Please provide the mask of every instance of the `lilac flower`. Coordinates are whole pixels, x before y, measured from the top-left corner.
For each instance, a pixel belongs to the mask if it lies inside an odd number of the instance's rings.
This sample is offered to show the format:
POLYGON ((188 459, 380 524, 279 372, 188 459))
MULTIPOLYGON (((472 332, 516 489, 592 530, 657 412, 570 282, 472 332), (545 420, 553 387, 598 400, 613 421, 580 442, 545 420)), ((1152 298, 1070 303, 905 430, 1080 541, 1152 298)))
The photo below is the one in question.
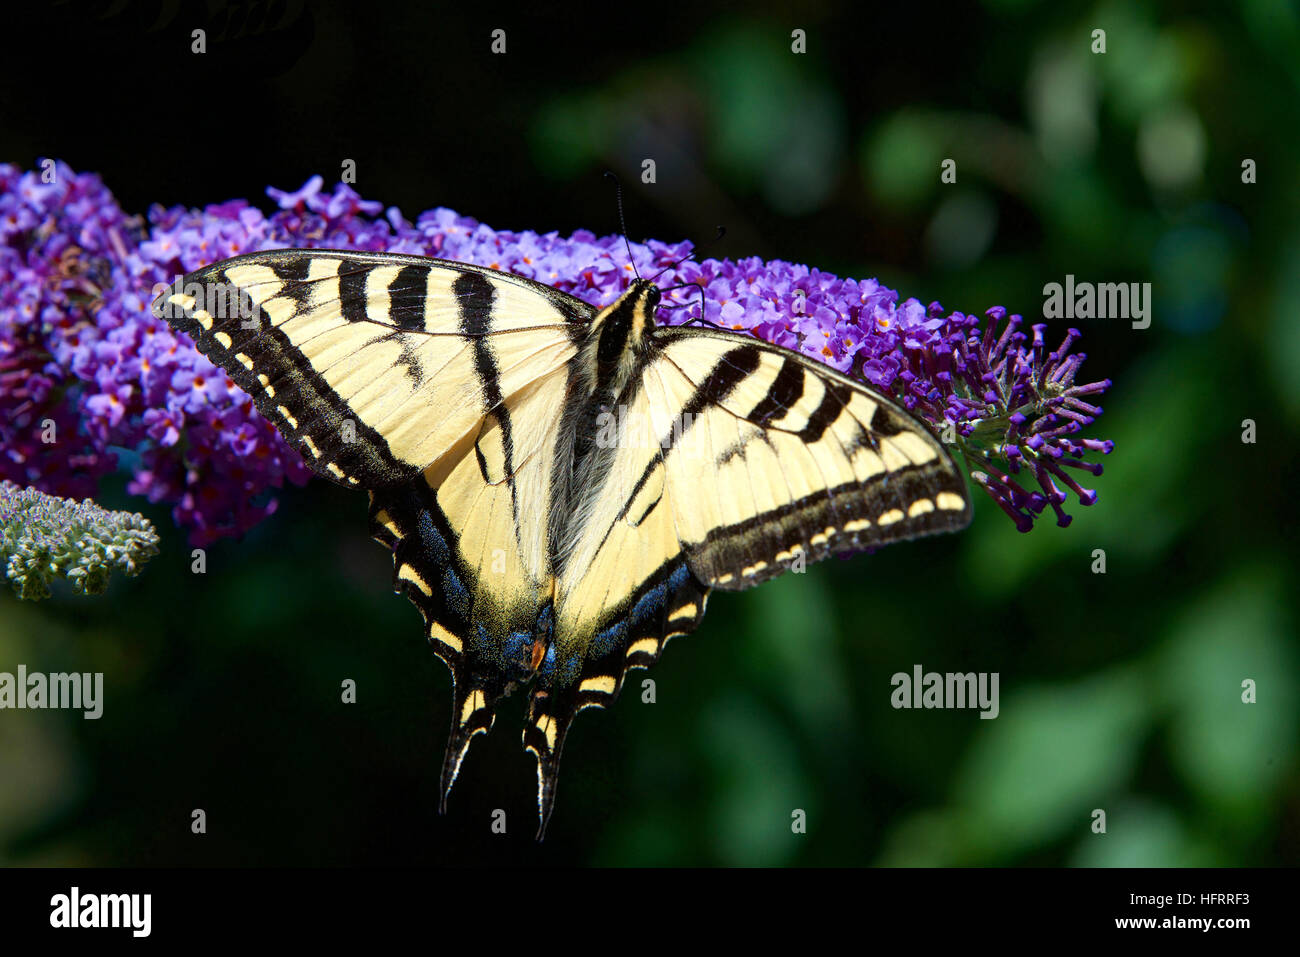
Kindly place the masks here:
POLYGON ((324 181, 320 175, 314 175, 299 190, 292 192, 283 191, 269 186, 266 194, 276 201, 280 209, 302 209, 309 203, 317 200, 324 181))
POLYGON ((267 190, 279 208, 269 216, 241 199, 195 210, 154 206, 146 219, 124 214, 98 178, 55 163, 53 179, 0 164, 0 476, 57 493, 87 495, 116 464, 115 448, 135 451, 128 490, 170 507, 195 544, 242 533, 275 510, 274 488, 305 482, 310 474, 299 457, 224 374, 149 311, 156 290, 194 268, 244 252, 292 246, 414 253, 475 263, 543 281, 599 306, 613 301, 638 272, 668 290, 659 320, 669 323, 703 320, 791 348, 891 393, 941 432, 947 430, 972 467, 972 476, 1024 530, 1050 506, 1063 525, 1066 492, 1091 505, 1097 495, 1077 484, 1071 473, 1101 474, 1083 455, 1110 452, 1110 443, 1078 437, 1101 411, 1087 401, 1110 383, 1074 384, 1082 356, 1069 354, 1076 332, 1056 352, 1046 353, 1040 326, 1028 338, 1015 317, 996 335, 1005 313, 990 309, 988 322, 908 299, 872 280, 843 279, 802 265, 760 259, 684 261, 692 246, 652 241, 631 244, 631 263, 622 237, 495 230, 447 209, 428 210, 411 221, 339 183, 328 193, 320 176, 293 192, 267 190))

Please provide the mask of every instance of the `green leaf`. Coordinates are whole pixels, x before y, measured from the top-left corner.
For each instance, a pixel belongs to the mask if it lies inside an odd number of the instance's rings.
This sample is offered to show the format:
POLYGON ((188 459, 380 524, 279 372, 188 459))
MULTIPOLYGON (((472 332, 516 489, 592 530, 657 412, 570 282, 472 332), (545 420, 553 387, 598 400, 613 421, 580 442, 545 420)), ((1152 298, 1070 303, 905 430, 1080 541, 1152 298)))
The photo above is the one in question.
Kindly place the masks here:
POLYGON ((890 117, 864 142, 861 155, 863 176, 870 190, 879 200, 896 208, 906 209, 918 205, 939 185, 940 163, 944 158, 943 151, 944 137, 933 115, 914 112, 902 112, 890 117))
POLYGON ((798 842, 809 840, 808 835, 792 833, 792 813, 797 807, 807 812, 809 831, 815 827, 817 808, 813 805, 818 789, 805 779, 793 741, 780 723, 753 698, 732 696, 719 701, 705 717, 705 751, 718 776, 712 796, 710 822, 713 842, 719 861, 727 866, 771 866, 785 863, 800 850, 798 842))
POLYGON ((1171 809, 1142 800, 1125 799, 1113 807, 1106 808, 1106 833, 1090 833, 1080 840, 1071 863, 1075 866, 1092 867, 1207 867, 1223 864, 1212 848, 1199 838, 1189 833, 1183 821, 1171 809))
MULTIPOLYGON (((843 659, 838 646, 833 597, 829 591, 829 578, 824 569, 815 568, 808 574, 789 574, 756 589, 744 606, 747 626, 742 638, 746 643, 745 666, 765 677, 767 684, 788 700, 813 737, 842 734, 851 712, 850 693, 846 676, 836 668, 843 659)), ((856 634, 860 629, 849 626, 848 634, 856 634)))
POLYGON ((1104 805, 1126 782, 1134 766, 1143 733, 1152 713, 1140 674, 1130 666, 1068 686, 1034 687, 1004 701, 999 719, 986 722, 957 777, 955 802, 976 828, 976 840, 994 855, 1008 856, 1054 839, 1071 829, 1087 829, 1091 809, 1104 805))
POLYGON ((1258 819, 1295 765, 1298 707, 1296 655, 1290 638, 1294 631, 1286 620, 1283 586, 1272 569, 1282 564, 1281 555, 1276 562, 1245 569, 1204 596, 1188 610, 1154 660, 1153 678, 1169 710, 1170 756, 1198 794, 1220 812, 1244 822, 1258 819), (1255 683, 1256 704, 1242 703, 1244 680, 1255 683))

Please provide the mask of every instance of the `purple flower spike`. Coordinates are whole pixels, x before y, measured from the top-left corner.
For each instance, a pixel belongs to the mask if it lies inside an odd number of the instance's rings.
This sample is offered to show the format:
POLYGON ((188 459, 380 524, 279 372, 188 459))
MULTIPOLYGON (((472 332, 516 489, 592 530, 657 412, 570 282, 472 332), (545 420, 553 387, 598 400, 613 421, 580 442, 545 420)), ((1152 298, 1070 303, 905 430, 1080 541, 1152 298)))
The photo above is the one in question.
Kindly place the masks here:
POLYGON ((982 332, 974 318, 953 312, 929 343, 927 352, 903 351, 916 375, 906 381, 904 394, 915 399, 915 409, 932 423, 955 423, 955 442, 970 463, 972 477, 1013 520, 1020 531, 1028 532, 1036 519, 1049 505, 1062 528, 1072 521, 1063 508, 1069 489, 1084 507, 1096 502, 1097 492, 1082 487, 1066 468, 1100 476, 1102 465, 1081 460, 1086 452, 1110 453, 1115 445, 1108 440, 1074 438, 1100 415, 1102 410, 1079 397, 1100 394, 1110 386, 1109 379, 1080 385, 1074 381, 1084 356, 1069 353, 1081 333, 1070 328, 1058 350, 1045 352, 1045 325, 1034 325, 1032 339, 1020 330, 1021 318, 1013 314, 998 333, 1006 311, 997 306, 986 313, 990 320, 982 332), (951 376, 926 376, 921 365, 938 355, 951 376), (1040 490, 1029 493, 1011 477, 1028 471, 1040 490))
POLYGON ((173 517, 196 545, 244 532, 276 509, 272 490, 310 477, 300 458, 225 374, 149 311, 161 286, 203 265, 246 252, 287 247, 319 247, 420 254, 474 263, 535 279, 601 306, 615 300, 638 271, 668 290, 658 318, 668 325, 701 319, 792 349, 890 393, 964 453, 974 479, 1024 532, 1050 506, 1059 524, 1069 524, 1062 506, 1070 492, 1085 506, 1097 500, 1071 473, 1101 474, 1101 465, 1084 461, 1088 453, 1110 454, 1112 442, 1078 436, 1102 411, 1088 400, 1106 390, 1109 380, 1075 385, 1083 354, 1070 353, 1080 333, 1070 329, 1058 350, 1046 352, 1046 329, 1035 325, 1031 340, 1001 306, 986 311, 987 320, 900 296, 872 279, 843 279, 802 265, 761 259, 681 261, 693 247, 656 241, 631 244, 631 263, 621 236, 500 231, 441 207, 407 220, 398 210, 361 198, 351 187, 314 177, 296 191, 267 190, 278 209, 269 216, 239 199, 197 210, 154 206, 146 219, 124 214, 98 178, 57 163, 40 173, 0 167, 0 477, 62 495, 93 496, 99 478, 116 467, 115 449, 132 451, 129 491, 172 506, 173 517))

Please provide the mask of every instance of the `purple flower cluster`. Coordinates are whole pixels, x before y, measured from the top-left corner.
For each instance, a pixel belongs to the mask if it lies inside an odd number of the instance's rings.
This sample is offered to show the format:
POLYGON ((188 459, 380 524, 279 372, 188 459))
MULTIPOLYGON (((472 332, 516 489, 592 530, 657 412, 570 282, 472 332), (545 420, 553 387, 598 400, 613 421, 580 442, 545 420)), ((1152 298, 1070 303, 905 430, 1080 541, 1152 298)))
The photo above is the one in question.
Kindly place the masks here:
POLYGON ((614 300, 637 271, 668 289, 660 319, 672 324, 701 318, 787 346, 893 393, 939 430, 951 424, 954 440, 976 466, 972 474, 1024 530, 1050 504, 1064 523, 1062 484, 1088 505, 1096 498, 1061 469, 1101 470, 1079 459, 1085 451, 1109 452, 1109 444, 1073 437, 1101 411, 1079 397, 1100 392, 1110 383, 1074 386, 1080 356, 1066 355, 1076 333, 1056 352, 1044 355, 1040 326, 1031 342, 1011 324, 994 338, 1001 311, 991 310, 988 328, 972 317, 907 300, 873 280, 842 279, 804 266, 760 259, 684 261, 691 244, 632 243, 630 263, 622 237, 495 230, 441 207, 421 214, 413 223, 339 183, 328 193, 317 176, 295 192, 267 190, 280 209, 269 216, 240 199, 198 210, 152 207, 146 220, 124 214, 98 178, 48 161, 38 173, 0 164, 0 477, 65 495, 85 496, 126 449, 132 466, 131 491, 173 505, 173 517, 197 545, 243 532, 275 510, 271 489, 305 481, 310 474, 299 458, 228 377, 149 311, 163 284, 208 263, 249 251, 288 247, 342 248, 419 254, 475 263, 537 279, 600 306, 614 300), (1014 477, 1031 473, 1039 489, 1026 492, 1014 477))
POLYGON ((1108 389, 1110 379, 1076 385, 1076 375, 1086 355, 1070 351, 1081 333, 1071 328, 1056 351, 1045 352, 1045 324, 1034 324, 1031 337, 1021 331, 1022 319, 997 306, 987 311, 983 331, 979 318, 956 313, 941 319, 942 309, 934 303, 930 311, 932 328, 923 340, 905 342, 897 355, 900 363, 894 382, 905 406, 941 428, 950 428, 971 469, 971 475, 1024 533, 1032 528, 1035 518, 1050 506, 1062 528, 1072 521, 1062 508, 1069 490, 1085 506, 1095 503, 1098 493, 1082 487, 1068 469, 1099 476, 1104 469, 1100 463, 1083 461, 1086 453, 1110 454, 1112 441, 1080 437, 1079 433, 1099 416, 1103 409, 1085 400, 1108 389), (1025 476, 1038 487, 1026 490, 1020 481, 1025 476))
POLYGON ((0 164, 0 434, 5 442, 0 477, 60 495, 91 496, 100 477, 115 467, 120 452, 132 452, 130 491, 173 506, 173 516, 197 545, 242 532, 275 510, 267 488, 308 478, 308 470, 227 376, 149 311, 154 288, 182 269, 253 247, 262 218, 240 219, 241 203, 216 208, 213 215, 157 210, 152 231, 141 218, 126 216, 97 176, 76 174, 64 164, 46 163, 40 171, 25 172, 0 164))

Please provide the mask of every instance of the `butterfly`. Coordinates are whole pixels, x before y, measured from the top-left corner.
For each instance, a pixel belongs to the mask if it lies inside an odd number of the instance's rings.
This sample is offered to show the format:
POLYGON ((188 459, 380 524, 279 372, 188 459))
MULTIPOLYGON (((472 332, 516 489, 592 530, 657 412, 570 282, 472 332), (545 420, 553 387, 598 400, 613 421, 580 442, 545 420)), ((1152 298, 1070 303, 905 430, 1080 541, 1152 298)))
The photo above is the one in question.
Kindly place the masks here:
POLYGON ((953 458, 929 429, 888 396, 802 355, 735 331, 656 322, 661 290, 637 277, 615 301, 602 309, 539 282, 479 266, 415 256, 316 249, 283 249, 239 255, 189 273, 158 298, 153 309, 231 376, 319 476, 369 493, 369 531, 392 552, 395 586, 423 615, 426 637, 453 677, 453 721, 441 775, 442 810, 472 740, 493 726, 495 704, 520 686, 530 694, 522 741, 538 762, 539 840, 553 809, 560 754, 575 714, 614 703, 629 670, 653 666, 669 640, 699 626, 711 590, 741 590, 830 556, 963 527, 971 520, 971 499, 953 458))

